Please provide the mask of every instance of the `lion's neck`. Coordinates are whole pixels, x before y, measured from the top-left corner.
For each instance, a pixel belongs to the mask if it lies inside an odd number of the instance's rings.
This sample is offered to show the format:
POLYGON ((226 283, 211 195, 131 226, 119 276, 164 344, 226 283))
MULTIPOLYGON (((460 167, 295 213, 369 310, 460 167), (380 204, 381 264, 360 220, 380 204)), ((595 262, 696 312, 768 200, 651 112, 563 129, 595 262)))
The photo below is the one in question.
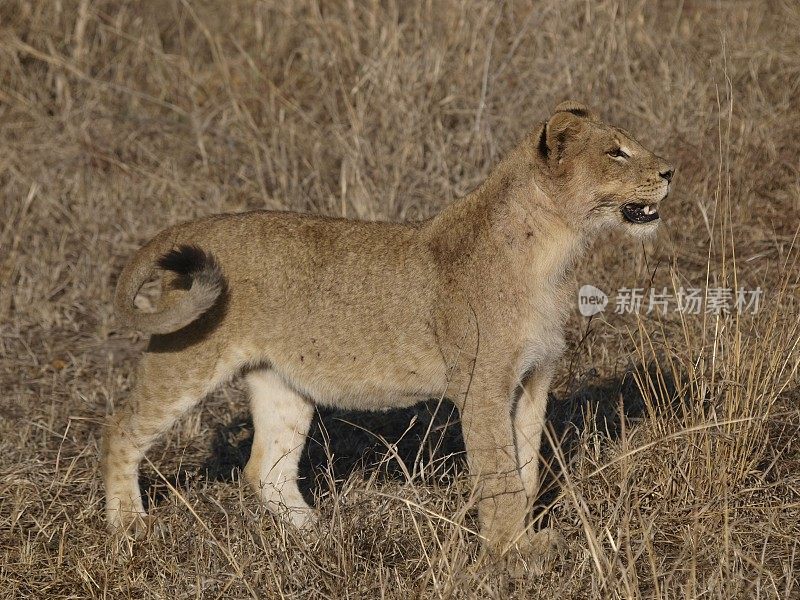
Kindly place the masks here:
POLYGON ((482 256, 509 257, 515 268, 538 280, 561 282, 569 276, 576 262, 585 251, 588 241, 584 232, 565 220, 559 207, 533 180, 534 176, 521 159, 512 155, 497 167, 477 190, 450 206, 437 217, 439 229, 454 252, 459 248, 466 254, 474 252, 482 256))

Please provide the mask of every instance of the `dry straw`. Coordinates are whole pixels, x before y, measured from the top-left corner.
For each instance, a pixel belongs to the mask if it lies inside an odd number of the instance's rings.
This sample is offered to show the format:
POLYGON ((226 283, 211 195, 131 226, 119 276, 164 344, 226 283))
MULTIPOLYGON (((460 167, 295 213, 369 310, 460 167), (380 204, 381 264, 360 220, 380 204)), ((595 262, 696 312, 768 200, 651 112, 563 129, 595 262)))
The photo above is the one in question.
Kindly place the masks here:
POLYGON ((798 388, 798 223, 800 219, 800 4, 791 1, 673 2, 546 0, 539 2, 255 2, 8 0, 0 5, 0 596, 11 598, 524 598, 800 598, 800 392, 798 388), (610 309, 590 322, 575 313, 568 324, 569 349, 554 390, 548 478, 534 526, 546 521, 568 539, 565 555, 544 576, 516 579, 478 553, 470 486, 459 467, 457 428, 447 426, 447 404, 433 421, 429 410, 377 416, 326 414, 307 448, 323 518, 316 535, 304 536, 266 515, 237 479, 249 436, 244 397, 236 387, 218 393, 172 431, 145 470, 157 525, 149 539, 134 544, 109 541, 102 519, 96 447, 104 414, 126 398, 141 337, 117 327, 110 312, 112 287, 123 263, 140 244, 169 223, 215 212, 265 208, 382 219, 422 219, 477 185, 499 158, 559 100, 580 98, 678 164, 674 193, 664 206, 662 233, 645 247, 620 236, 599 242, 576 277, 604 289, 761 288, 766 292, 759 314, 616 314, 610 309))

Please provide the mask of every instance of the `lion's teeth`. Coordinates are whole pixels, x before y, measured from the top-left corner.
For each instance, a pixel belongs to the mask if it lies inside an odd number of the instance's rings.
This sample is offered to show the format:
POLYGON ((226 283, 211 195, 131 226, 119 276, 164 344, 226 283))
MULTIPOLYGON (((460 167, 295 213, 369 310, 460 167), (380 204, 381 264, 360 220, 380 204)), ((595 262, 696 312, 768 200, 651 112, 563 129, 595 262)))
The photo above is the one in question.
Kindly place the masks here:
POLYGON ((655 208, 650 205, 646 205, 643 210, 644 213, 648 215, 652 214, 655 212, 655 208))

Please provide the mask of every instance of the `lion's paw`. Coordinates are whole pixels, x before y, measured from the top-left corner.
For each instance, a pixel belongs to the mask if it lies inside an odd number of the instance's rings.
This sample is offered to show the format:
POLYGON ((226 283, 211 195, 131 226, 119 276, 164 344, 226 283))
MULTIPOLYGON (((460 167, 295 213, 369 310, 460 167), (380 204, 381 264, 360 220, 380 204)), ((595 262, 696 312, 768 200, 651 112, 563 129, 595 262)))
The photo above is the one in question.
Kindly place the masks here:
POLYGON ((534 533, 528 534, 516 543, 516 550, 508 553, 508 568, 511 575, 517 577, 523 577, 527 575, 541 575, 547 570, 553 567, 557 559, 563 556, 566 547, 566 543, 562 535, 556 530, 552 528, 546 528, 534 533))
POLYGON ((113 538, 122 539, 142 540, 150 536, 155 531, 156 522, 153 516, 137 512, 130 512, 123 515, 117 514, 114 519, 109 519, 108 528, 113 538))

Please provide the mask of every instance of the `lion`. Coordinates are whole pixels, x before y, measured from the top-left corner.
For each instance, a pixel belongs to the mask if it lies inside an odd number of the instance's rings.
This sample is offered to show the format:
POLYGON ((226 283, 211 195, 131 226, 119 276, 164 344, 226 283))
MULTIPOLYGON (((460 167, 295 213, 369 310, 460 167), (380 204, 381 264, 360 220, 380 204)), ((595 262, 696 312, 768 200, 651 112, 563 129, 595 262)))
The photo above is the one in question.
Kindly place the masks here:
POLYGON ((539 449, 550 382, 565 347, 563 330, 569 311, 570 273, 593 239, 607 229, 621 229, 637 237, 652 234, 658 226, 660 205, 669 193, 674 168, 623 130, 604 123, 582 103, 563 102, 493 169, 482 185, 426 221, 407 223, 367 222, 286 212, 259 211, 211 216, 167 228, 138 251, 120 275, 113 304, 120 322, 152 335, 140 363, 130 402, 107 419, 102 448, 107 523, 112 531, 140 532, 147 524, 138 482, 138 466, 150 446, 180 417, 220 385, 241 374, 248 384, 254 427, 252 452, 243 474, 269 509, 300 528, 315 520, 315 510, 306 503, 298 487, 298 464, 316 404, 364 411, 407 407, 428 398, 449 397, 459 408, 469 471, 475 478, 480 534, 487 548, 503 554, 512 547, 536 554, 554 532, 527 532, 526 520, 539 486, 539 449), (136 310, 134 299, 144 283, 161 274, 165 290, 154 313, 136 310))

